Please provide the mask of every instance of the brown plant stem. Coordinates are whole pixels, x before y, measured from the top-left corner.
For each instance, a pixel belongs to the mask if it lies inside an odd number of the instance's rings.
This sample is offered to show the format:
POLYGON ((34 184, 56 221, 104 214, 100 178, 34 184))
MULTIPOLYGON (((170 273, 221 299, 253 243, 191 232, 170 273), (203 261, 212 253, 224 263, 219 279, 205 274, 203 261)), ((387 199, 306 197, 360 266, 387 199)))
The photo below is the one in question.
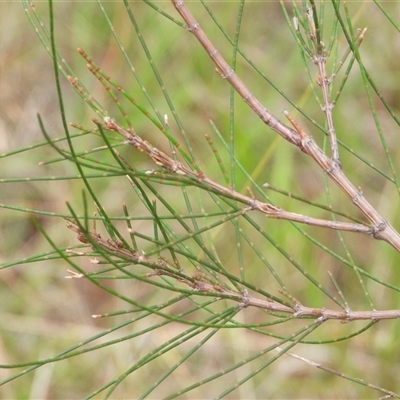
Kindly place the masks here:
POLYGON ((242 98, 263 122, 289 142, 293 144, 303 152, 310 156, 321 168, 341 189, 355 205, 372 224, 372 235, 377 239, 383 240, 387 242, 400 252, 400 235, 393 227, 365 198, 362 191, 354 186, 343 172, 337 159, 330 159, 317 144, 309 134, 303 134, 287 126, 280 121, 263 106, 259 100, 255 98, 248 88, 224 59, 208 38, 200 26, 183 1, 179 0, 171 0, 177 11, 182 17, 187 25, 186 29, 195 36, 217 67, 217 71, 221 77, 227 80, 242 98))
MULTIPOLYGON (((124 247, 122 243, 114 241, 110 239, 103 239, 99 233, 95 232, 84 232, 72 221, 67 221, 67 227, 78 234, 78 240, 91 246, 95 251, 100 248, 110 255, 131 263, 144 265, 151 269, 151 273, 147 274, 148 277, 161 276, 167 276, 175 280, 184 284, 193 290, 193 294, 200 293, 207 293, 214 296, 227 298, 237 302, 241 308, 256 307, 271 312, 276 312, 288 314, 292 314, 293 318, 314 318, 319 319, 321 323, 327 320, 339 320, 343 322, 349 322, 359 320, 368 320, 377 321, 385 319, 396 319, 400 318, 400 310, 391 310, 353 311, 348 308, 341 310, 332 310, 324 308, 317 308, 307 307, 303 305, 297 300, 293 300, 293 306, 288 306, 270 298, 262 299, 251 296, 247 289, 240 291, 236 291, 226 288, 223 284, 210 282, 204 275, 196 273, 194 276, 187 275, 182 270, 178 271, 173 267, 169 266, 167 262, 162 258, 154 259, 139 251, 133 251, 124 247)), ((72 274, 67 278, 81 278, 85 276, 81 274, 72 274)), ((79 256, 86 253, 79 252, 79 256)))
MULTIPOLYGON (((125 128, 112 119, 106 116, 105 120, 105 128, 119 133, 125 138, 127 143, 133 146, 150 157, 157 165, 161 166, 170 172, 186 177, 193 181, 193 184, 198 184, 224 197, 233 199, 245 204, 244 212, 255 210, 262 212, 269 218, 289 220, 295 222, 337 230, 362 233, 374 235, 373 228, 363 224, 334 221, 315 218, 287 211, 283 209, 267 203, 264 203, 251 197, 244 195, 229 188, 223 186, 207 177, 203 173, 199 173, 190 169, 180 162, 173 159, 148 142, 144 140, 133 131, 125 128)), ((149 171, 149 175, 157 176, 157 171, 149 171)), ((95 120, 96 124, 100 124, 100 121, 95 120)))

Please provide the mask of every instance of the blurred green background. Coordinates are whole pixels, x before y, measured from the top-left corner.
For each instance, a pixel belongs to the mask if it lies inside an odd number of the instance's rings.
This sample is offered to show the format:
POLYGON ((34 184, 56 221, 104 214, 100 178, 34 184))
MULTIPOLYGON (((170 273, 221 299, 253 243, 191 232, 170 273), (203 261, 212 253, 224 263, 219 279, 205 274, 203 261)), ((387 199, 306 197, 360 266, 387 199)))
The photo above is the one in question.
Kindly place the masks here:
MULTIPOLYGON (((22 263, 0 271, 0 364, 10 364, 49 357, 115 324, 115 320, 92 319, 91 315, 120 309, 125 306, 88 282, 64 279, 67 267, 58 261, 22 263)), ((218 142, 208 121, 213 120, 227 141, 229 137, 229 86, 217 74, 194 37, 141 2, 132 2, 131 7, 204 171, 212 178, 223 182, 212 154, 203 136, 209 134, 218 142)), ((50 58, 31 27, 20 2, 1 2, 0 10, 0 155, 44 141, 37 120, 38 112, 52 137, 63 137, 50 58)), ((167 332, 158 330, 148 336, 43 367, 0 388, 0 398, 81 398, 120 373, 145 351, 168 339, 175 327, 170 324, 167 332)), ((123 58, 96 2, 55 2, 55 14, 57 46, 80 80, 113 116, 116 108, 86 67, 76 48, 83 48, 97 64, 147 107, 146 101, 123 58)), ((296 44, 287 26, 278 1, 249 3, 245 8, 239 46, 281 90, 320 124, 325 120, 309 89, 296 44)), ((322 174, 309 159, 264 126, 237 97, 235 124, 235 148, 237 158, 260 185, 265 182, 317 202, 324 202, 325 190, 322 174)), ((384 321, 353 340, 331 345, 295 348, 296 353, 388 389, 400 391, 398 373, 399 321, 384 321)), ((372 392, 351 382, 327 374, 287 357, 283 357, 252 380, 227 398, 368 398, 372 392)), ((360 50, 365 65, 391 107, 398 113, 400 108, 399 70, 400 35, 372 2, 349 1, 348 5, 354 26, 369 29, 360 50)), ((335 109, 335 123, 339 139, 386 173, 390 172, 373 120, 357 65, 335 109)), ((353 309, 368 310, 368 305, 350 273, 334 259, 307 241, 284 221, 272 221, 260 218, 261 223, 280 245, 324 284, 329 284, 327 269, 334 274, 353 309)), ((64 213, 66 200, 79 209, 83 185, 79 180, 40 182, 1 183, 0 204, 64 213)), ((198 365, 216 371, 269 344, 265 338, 238 329, 219 333, 205 349, 198 364, 186 363, 174 374, 172 388, 198 378, 198 365)), ((37 232, 28 213, 0 209, 0 263, 15 261, 50 250, 49 243, 37 232)), ((371 202, 396 228, 400 229, 398 194, 394 185, 345 151, 341 150, 343 168, 371 202)), ((104 2, 104 6, 141 80, 162 114, 170 113, 130 22, 122 2, 104 2)), ((399 255, 386 244, 353 234, 344 234, 346 243, 356 264, 393 285, 399 285, 399 255)), ((38 166, 39 162, 54 159, 57 155, 48 146, 0 159, 1 178, 76 175, 74 164, 61 163, 38 166)), ((282 112, 286 107, 321 144, 323 135, 301 116, 239 57, 238 74, 270 111, 283 119, 282 112)), ((279 270, 293 295, 309 306, 320 307, 321 295, 303 283, 270 244, 265 249, 269 262, 279 270)), ((121 213, 121 203, 125 201, 133 216, 137 207, 124 181, 106 179, 97 183, 98 192, 109 213, 121 213)), ((114 398, 133 398, 152 382, 159 373, 176 362, 179 354, 171 354, 162 359, 166 363, 126 379, 114 398)), ((62 81, 68 120, 92 129, 94 114, 76 94, 67 81, 62 81)), ((190 8, 221 53, 229 59, 232 49, 198 2, 190 2, 190 8)), ((75 235, 66 229, 64 219, 38 215, 37 219, 55 242, 61 246, 76 245, 75 235)), ((381 123, 393 160, 399 160, 399 128, 375 98, 381 123)), ((210 6, 227 32, 234 36, 238 2, 211 2, 210 6)), ((378 309, 400 309, 398 293, 368 282, 368 289, 378 309)), ((168 146, 147 120, 131 107, 135 129, 153 144, 168 152, 168 146)), ((274 203, 288 210, 327 218, 327 213, 271 192, 274 203)), ((306 226, 306 231, 338 253, 345 256, 336 233, 306 226)), ((331 322, 319 332, 319 338, 340 336, 363 325, 331 322)), ((228 265, 234 265, 226 238, 222 232, 215 236, 221 259, 228 265)), ((345 197, 332 187, 334 207, 360 217, 345 197)), ((218 381, 214 386, 203 388, 186 398, 210 398, 221 391, 218 381)), ((157 293, 146 299, 146 288, 136 283, 130 291, 151 304, 157 302, 157 293)), ((400 2, 383 3, 394 20, 400 23, 400 2)), ((48 25, 48 4, 39 1, 35 8, 43 20, 48 25)), ((100 146, 98 138, 86 137, 79 142, 82 149, 100 146)), ((237 190, 245 194, 249 181, 238 173, 237 190)), ((158 2, 158 6, 179 20, 179 16, 168 2, 158 2)), ((0 380, 7 378, 14 371, 0 368, 0 380)), ((244 252, 247 268, 252 269, 251 252, 244 252)), ((125 330, 130 332, 144 328, 138 324, 125 330)), ((346 48, 343 39, 340 45, 341 55, 346 48)), ((263 281, 255 270, 253 280, 263 281)), ((162 389, 151 398, 163 397, 162 389)), ((137 157, 127 149, 125 157, 137 157)), ((229 158, 220 147, 224 160, 229 158)), ((234 382, 242 376, 229 377, 234 382)))

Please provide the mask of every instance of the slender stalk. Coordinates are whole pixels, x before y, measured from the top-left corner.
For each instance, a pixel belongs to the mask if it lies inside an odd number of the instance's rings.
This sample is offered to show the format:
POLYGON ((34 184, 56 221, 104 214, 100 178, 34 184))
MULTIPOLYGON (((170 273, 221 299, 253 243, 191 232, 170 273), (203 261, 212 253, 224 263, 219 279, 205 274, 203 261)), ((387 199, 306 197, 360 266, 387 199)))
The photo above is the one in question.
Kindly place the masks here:
POLYGON ((79 240, 85 243, 91 242, 98 250, 102 250, 106 253, 120 258, 133 264, 142 264, 153 270, 153 274, 147 274, 147 276, 166 276, 186 285, 195 292, 228 299, 238 302, 240 308, 255 307, 271 312, 290 314, 295 318, 310 318, 321 319, 321 322, 332 319, 347 322, 359 320, 367 320, 376 321, 386 319, 400 319, 400 310, 396 309, 392 310, 352 311, 348 306, 341 310, 335 310, 323 308, 316 308, 304 306, 298 301, 292 298, 293 305, 291 306, 268 297, 263 299, 252 296, 246 288, 240 291, 229 289, 220 283, 214 283, 201 274, 191 276, 187 274, 182 270, 178 271, 173 268, 166 262, 159 258, 153 259, 146 254, 124 248, 120 243, 109 239, 105 240, 96 232, 83 232, 80 226, 69 222, 68 227, 72 230, 77 233, 79 240))
MULTIPOLYGON (((287 211, 271 204, 262 202, 251 196, 244 195, 230 188, 225 187, 209 178, 202 173, 197 173, 178 161, 173 159, 148 142, 144 140, 133 131, 129 131, 107 116, 105 119, 105 128, 119 133, 125 137, 127 143, 133 146, 150 157, 157 165, 161 166, 180 177, 190 178, 195 186, 200 186, 207 190, 218 194, 224 197, 235 200, 246 205, 242 210, 243 214, 249 211, 256 210, 262 212, 269 218, 282 219, 337 230, 363 233, 371 235, 376 235, 373 227, 352 222, 343 222, 333 221, 315 218, 287 211)), ((154 174, 150 170, 149 175, 154 174)))

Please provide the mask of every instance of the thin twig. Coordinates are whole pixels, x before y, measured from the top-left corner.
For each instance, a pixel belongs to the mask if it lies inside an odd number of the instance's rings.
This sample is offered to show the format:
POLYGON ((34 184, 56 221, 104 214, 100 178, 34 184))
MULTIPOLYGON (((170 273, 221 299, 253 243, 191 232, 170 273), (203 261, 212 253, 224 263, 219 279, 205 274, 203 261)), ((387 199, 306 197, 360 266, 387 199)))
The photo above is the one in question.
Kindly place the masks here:
MULTIPOLYGON (((326 367, 321 364, 301 356, 299 356, 291 352, 285 352, 285 354, 291 357, 306 363, 313 367, 315 367, 329 373, 349 380, 358 383, 386 394, 385 399, 394 398, 399 398, 399 394, 393 392, 385 389, 381 387, 365 382, 363 379, 355 378, 341 372, 328 367, 326 367)), ((281 353, 284 350, 277 346, 276 350, 281 353)))
MULTIPOLYGON (((269 312, 277 312, 290 314, 295 318, 310 318, 321 319, 321 321, 332 320, 339 320, 343 322, 349 322, 359 320, 368 320, 377 321, 387 319, 396 319, 400 318, 400 310, 391 310, 353 311, 348 308, 341 310, 333 310, 322 308, 317 308, 307 307, 303 305, 298 301, 294 299, 292 308, 273 299, 261 299, 251 296, 246 288, 240 292, 226 288, 223 284, 211 282, 202 274, 196 274, 192 276, 185 274, 183 270, 178 271, 161 258, 154 259, 139 251, 132 251, 124 247, 123 243, 108 239, 103 239, 101 235, 96 232, 82 232, 80 228, 71 221, 67 221, 67 227, 78 234, 78 240, 84 243, 89 244, 94 242, 100 248, 104 249, 106 253, 124 260, 133 264, 138 264, 145 265, 154 272, 149 273, 147 277, 158 276, 167 276, 176 280, 190 287, 196 293, 207 293, 214 296, 228 298, 237 302, 241 308, 254 307, 263 309, 269 312)), ((79 276, 73 276, 75 279, 79 276)), ((95 251, 97 249, 92 246, 95 251)))
MULTIPOLYGON (((289 220, 295 222, 337 230, 363 233, 373 235, 374 233, 373 229, 366 225, 356 223, 342 222, 328 220, 315 218, 287 211, 283 209, 237 192, 231 188, 227 188, 205 176, 204 173, 199 173, 190 169, 180 162, 173 159, 148 142, 144 140, 133 131, 125 128, 112 119, 106 116, 105 120, 105 128, 119 133, 126 139, 126 143, 132 145, 140 151, 148 155, 157 165, 161 166, 170 172, 183 176, 192 180, 193 184, 197 184, 219 194, 219 195, 236 200, 247 205, 243 212, 254 210, 262 212, 269 218, 289 220)), ((157 171, 149 171, 149 174, 157 174, 157 171)), ((94 121, 99 125, 100 121, 94 121)))
POLYGON ((328 56, 325 47, 325 45, 319 37, 316 27, 317 19, 315 11, 315 4, 314 7, 308 7, 307 12, 308 21, 310 32, 310 36, 314 48, 311 60, 318 68, 319 74, 317 81, 322 90, 323 100, 324 105, 322 106, 322 110, 325 114, 327 123, 332 157, 332 162, 340 168, 339 153, 338 146, 335 128, 334 128, 332 112, 334 105, 330 100, 329 87, 332 81, 327 75, 326 70, 326 64, 328 56))

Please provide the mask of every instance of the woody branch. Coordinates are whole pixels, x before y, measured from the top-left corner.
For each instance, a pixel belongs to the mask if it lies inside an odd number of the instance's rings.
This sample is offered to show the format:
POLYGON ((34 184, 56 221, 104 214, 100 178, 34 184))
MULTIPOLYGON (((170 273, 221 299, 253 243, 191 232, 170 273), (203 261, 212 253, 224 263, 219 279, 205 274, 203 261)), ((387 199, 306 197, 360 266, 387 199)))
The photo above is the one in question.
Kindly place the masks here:
MULTIPOLYGON (((369 320, 376 321, 386 319, 396 319, 400 318, 400 310, 393 310, 353 311, 348 308, 341 310, 332 310, 324 308, 318 308, 306 307, 296 300, 293 301, 293 307, 280 303, 274 299, 267 298, 261 299, 250 295, 247 289, 240 291, 230 290, 222 284, 209 281, 206 277, 198 273, 192 276, 185 273, 182 270, 178 271, 161 258, 155 259, 149 257, 144 253, 124 248, 123 244, 109 239, 103 239, 99 233, 95 232, 84 232, 72 221, 67 221, 67 227, 78 234, 78 240, 89 245, 96 251, 103 250, 108 254, 134 264, 139 264, 144 265, 153 271, 147 274, 148 279, 155 276, 167 276, 186 285, 195 293, 203 293, 212 296, 221 297, 236 301, 241 308, 254 307, 262 309, 270 312, 276 312, 290 314, 295 318, 305 318, 310 317, 319 319, 321 323, 327 320, 339 320, 343 322, 349 322, 359 320, 369 320)), ((71 273, 67 278, 84 278, 82 274, 71 273)), ((78 255, 85 255, 85 253, 79 252, 78 255)))
POLYGON ((224 59, 208 38, 194 17, 186 6, 182 0, 171 0, 173 4, 186 23, 186 29, 194 35, 206 51, 208 55, 215 65, 220 76, 227 80, 242 98, 263 122, 280 135, 286 140, 311 157, 321 168, 341 189, 370 222, 372 225, 372 233, 375 238, 383 240, 387 242, 400 252, 400 235, 386 219, 367 201, 361 189, 353 185, 341 169, 335 145, 336 139, 332 135, 331 140, 331 148, 333 152, 332 159, 327 156, 317 144, 312 137, 303 130, 293 129, 284 124, 256 99, 248 88, 224 59))
MULTIPOLYGON (((128 130, 109 117, 104 117, 104 124, 105 128, 119 133, 125 138, 126 142, 149 156, 156 164, 164 168, 170 172, 188 178, 195 185, 200 185, 224 197, 234 199, 247 206, 243 210, 244 213, 254 210, 260 211, 270 218, 289 220, 295 222, 337 230, 363 233, 373 235, 374 233, 373 228, 369 226, 360 224, 327 220, 315 218, 287 211, 283 209, 267 203, 262 202, 252 197, 245 195, 223 186, 207 177, 202 173, 197 172, 190 169, 180 162, 173 159, 140 137, 132 130, 128 130)), ((149 171, 149 175, 153 175, 157 176, 157 171, 149 171)), ((98 125, 101 123, 95 120, 98 125)))

